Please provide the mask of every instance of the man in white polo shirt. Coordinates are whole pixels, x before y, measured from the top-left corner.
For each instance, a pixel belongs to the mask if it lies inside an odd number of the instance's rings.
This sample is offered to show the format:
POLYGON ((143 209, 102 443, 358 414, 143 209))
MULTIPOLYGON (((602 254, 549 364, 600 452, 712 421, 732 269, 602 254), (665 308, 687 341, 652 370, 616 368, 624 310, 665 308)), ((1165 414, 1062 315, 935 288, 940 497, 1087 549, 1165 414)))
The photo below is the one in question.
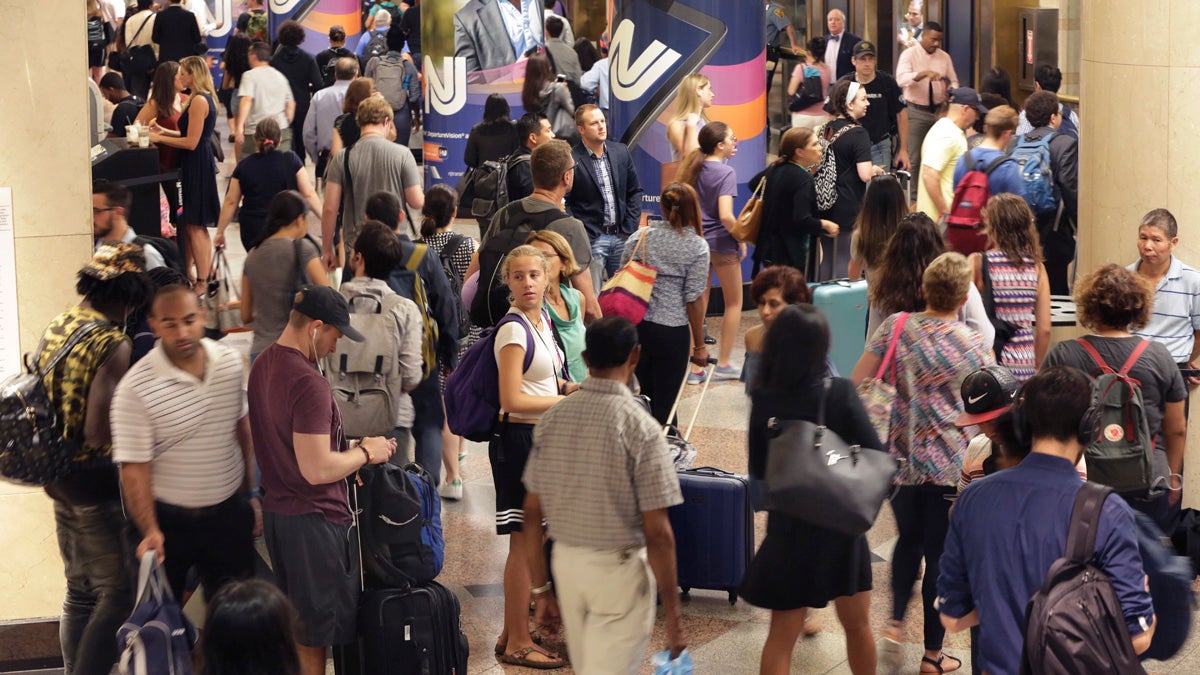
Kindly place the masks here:
MULTIPOLYGON (((1145 279, 1155 290, 1153 310, 1149 324, 1133 334, 1164 344, 1181 368, 1195 369, 1200 356, 1200 293, 1200 272, 1185 264, 1172 254, 1179 242, 1176 218, 1166 209, 1159 208, 1150 211, 1143 217, 1138 230, 1138 244, 1139 260, 1126 268, 1145 279)), ((1192 387, 1200 383, 1200 378, 1186 378, 1192 387)))
POLYGON ((137 552, 139 557, 148 550, 156 551, 176 598, 181 596, 189 568, 196 567, 209 598, 227 581, 251 577, 254 569, 253 536, 261 528, 257 496, 247 500, 254 477, 254 461, 243 381, 242 355, 203 336, 205 312, 190 288, 175 284, 157 291, 148 321, 159 341, 152 351, 131 368, 117 386, 111 410, 115 462, 120 465, 122 489, 128 512, 143 535, 137 552))

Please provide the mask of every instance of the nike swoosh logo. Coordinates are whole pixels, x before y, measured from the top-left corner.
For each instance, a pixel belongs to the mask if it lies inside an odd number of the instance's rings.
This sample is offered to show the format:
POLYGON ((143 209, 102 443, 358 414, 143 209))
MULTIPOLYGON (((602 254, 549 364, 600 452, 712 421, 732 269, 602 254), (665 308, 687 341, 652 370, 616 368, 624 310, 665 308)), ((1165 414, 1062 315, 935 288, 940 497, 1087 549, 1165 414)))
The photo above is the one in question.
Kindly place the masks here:
POLYGON ((976 397, 969 397, 968 399, 968 403, 973 404, 977 402, 986 396, 986 394, 982 394, 976 397))

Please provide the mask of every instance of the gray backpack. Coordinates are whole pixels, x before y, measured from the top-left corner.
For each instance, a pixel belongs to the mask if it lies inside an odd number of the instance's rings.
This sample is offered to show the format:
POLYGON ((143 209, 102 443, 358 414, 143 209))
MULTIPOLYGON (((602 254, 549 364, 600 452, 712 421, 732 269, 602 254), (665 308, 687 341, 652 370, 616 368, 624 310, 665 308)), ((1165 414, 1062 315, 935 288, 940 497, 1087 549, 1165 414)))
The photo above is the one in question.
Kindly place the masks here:
POLYGON ((1150 343, 1144 339, 1138 344, 1119 371, 1114 371, 1087 340, 1079 337, 1078 342, 1097 365, 1092 386, 1091 407, 1083 422, 1092 440, 1084 450, 1089 481, 1110 487, 1119 494, 1143 496, 1154 486, 1152 461, 1155 445, 1149 430, 1140 382, 1128 374, 1150 343))
POLYGON ((418 73, 414 65, 395 52, 389 52, 379 58, 375 65, 374 76, 377 91, 388 101, 394 111, 408 110, 410 103, 416 102, 420 87, 418 73))
POLYGON ((347 339, 339 340, 335 352, 327 357, 325 373, 340 411, 346 436, 355 438, 385 435, 393 430, 399 402, 403 395, 398 354, 402 336, 391 310, 406 299, 391 291, 381 299, 371 295, 360 294, 349 297, 351 325, 365 337, 360 344, 347 339))

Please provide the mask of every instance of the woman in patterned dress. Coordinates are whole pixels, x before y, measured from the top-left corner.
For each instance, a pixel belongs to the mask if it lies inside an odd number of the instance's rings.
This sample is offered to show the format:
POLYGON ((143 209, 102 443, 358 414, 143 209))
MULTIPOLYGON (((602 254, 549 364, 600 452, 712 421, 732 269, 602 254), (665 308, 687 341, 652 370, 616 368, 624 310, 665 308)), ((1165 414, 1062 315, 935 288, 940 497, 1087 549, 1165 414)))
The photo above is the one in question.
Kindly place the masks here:
POLYGON ((1042 254, 1033 214, 1022 197, 1008 193, 991 196, 983 212, 984 233, 988 235, 991 248, 983 253, 972 254, 969 259, 972 267, 974 284, 981 294, 986 293, 982 273, 985 262, 989 273, 996 318, 1014 325, 1016 329, 1005 344, 997 346, 996 361, 1008 368, 1020 383, 1033 376, 1041 364, 1049 348, 1051 325, 1049 284, 1042 261, 1042 254))
POLYGON ((924 614, 924 650, 920 672, 951 672, 959 669, 962 661, 941 652, 945 632, 935 602, 939 563, 949 522, 949 496, 954 495, 968 438, 954 423, 963 410, 959 383, 970 373, 995 361, 979 335, 958 320, 958 311, 966 301, 971 284, 970 264, 961 254, 950 252, 939 255, 924 271, 922 284, 925 311, 890 315, 871 338, 850 379, 856 384, 875 376, 894 336, 897 342, 888 381, 895 383, 896 390, 886 442, 891 456, 906 459, 894 481, 899 486, 891 501, 899 536, 892 558, 892 612, 881 648, 881 660, 894 671, 899 667, 905 614, 924 558, 925 569, 922 587, 924 614))

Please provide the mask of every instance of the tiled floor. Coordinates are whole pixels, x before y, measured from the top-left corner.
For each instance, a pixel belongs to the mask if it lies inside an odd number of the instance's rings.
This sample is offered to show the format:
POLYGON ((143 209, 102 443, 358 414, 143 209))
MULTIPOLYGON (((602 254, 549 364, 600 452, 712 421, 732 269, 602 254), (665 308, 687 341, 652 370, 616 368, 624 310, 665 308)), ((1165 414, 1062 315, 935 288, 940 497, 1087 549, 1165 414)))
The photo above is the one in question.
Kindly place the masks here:
MULTIPOLYGON (((472 649, 467 671, 472 674, 526 673, 535 671, 499 664, 491 649, 502 628, 502 572, 508 541, 494 534, 494 495, 485 445, 468 443, 469 453, 463 462, 464 500, 443 503, 443 522, 446 544, 445 567, 438 580, 456 593, 462 604, 462 624, 472 649)), ((684 627, 698 672, 736 675, 756 673, 769 622, 769 612, 739 602, 731 607, 724 592, 694 590, 683 606, 684 627)), ((741 383, 714 383, 704 399, 692 438, 699 451, 696 466, 708 465, 745 473, 747 466, 745 439, 749 405, 741 383)), ((831 607, 815 611, 825 629, 814 637, 800 639, 794 651, 791 671, 797 674, 848 673, 845 639, 831 607)), ((885 508, 867 538, 875 556, 871 622, 877 632, 882 630, 890 608, 890 557, 897 533, 890 509, 885 508)), ((919 586, 914 592, 906 628, 904 673, 917 673, 921 661, 921 623, 919 586)), ((1178 656, 1169 662, 1146 664, 1152 673, 1200 673, 1200 640, 1193 637, 1178 656)), ((962 672, 970 672, 969 643, 965 634, 946 636, 945 650, 964 661, 962 672)), ((687 387, 680 411, 681 420, 689 420, 698 402, 699 387, 687 387)), ((229 232, 229 259, 237 275, 244 257, 236 232, 229 232)), ((732 363, 742 363, 741 334, 759 319, 750 311, 743 316, 732 363)), ((455 229, 477 237, 479 232, 473 221, 465 221, 455 229)), ((226 337, 226 342, 248 350, 248 336, 226 337)), ((650 649, 661 649, 663 638, 660 618, 650 649)), ((719 320, 708 320, 709 334, 722 340, 719 320)), ((765 515, 756 517, 756 540, 761 541, 765 526, 765 515)), ((231 161, 222 169, 225 176, 233 169, 231 161)), ((642 671, 649 674, 649 651, 642 671)), ((320 232, 315 219, 310 229, 320 232)))

